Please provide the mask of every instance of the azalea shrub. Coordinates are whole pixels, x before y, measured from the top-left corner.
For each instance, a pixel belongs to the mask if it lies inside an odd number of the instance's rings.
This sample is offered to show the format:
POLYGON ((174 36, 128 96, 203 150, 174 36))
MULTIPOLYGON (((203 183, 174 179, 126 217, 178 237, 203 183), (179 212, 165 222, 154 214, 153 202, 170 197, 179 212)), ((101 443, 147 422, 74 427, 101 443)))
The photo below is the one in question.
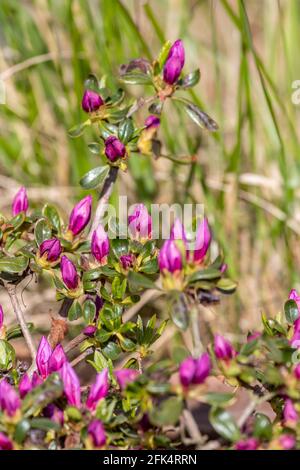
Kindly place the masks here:
POLYGON ((297 353, 300 342, 299 297, 294 289, 284 305, 283 313, 271 319, 262 314, 262 328, 237 341, 228 341, 228 335, 211 330, 201 341, 200 328, 204 322, 201 307, 222 301, 222 295, 232 295, 238 284, 227 275, 228 269, 206 216, 191 220, 196 239, 191 245, 191 231, 176 217, 166 240, 155 237, 152 215, 141 201, 137 201, 124 224, 120 220, 106 216, 107 205, 119 173, 127 170, 131 154, 139 154, 140 158, 165 158, 188 166, 194 158, 163 154, 158 134, 166 101, 181 107, 193 122, 205 131, 217 131, 218 127, 212 118, 185 96, 200 79, 199 70, 184 74, 185 51, 181 39, 172 44, 167 41, 154 62, 138 58, 120 67, 120 83, 130 90, 130 85, 140 85, 145 94, 134 100, 121 88, 111 93, 104 80, 90 74, 83 87, 82 110, 87 119, 70 129, 70 138, 80 138, 82 133, 90 130, 95 137, 87 149, 99 158, 99 165, 81 177, 80 184, 85 191, 96 190, 97 198, 88 193, 75 206, 65 221, 55 206, 32 207, 24 186, 20 189, 13 200, 11 213, 0 215, 0 283, 10 300, 16 324, 7 326, 5 312, 0 307, 0 449, 187 449, 296 449, 300 438, 298 416, 300 412, 300 367, 297 353), (58 307, 48 335, 41 338, 36 348, 35 325, 26 321, 18 287, 25 280, 34 276, 37 281, 51 281, 58 307), (156 346, 172 327, 180 333, 190 329, 193 344, 190 350, 182 343, 172 355, 156 355, 156 346), (141 307, 151 300, 151 295, 162 296, 164 316, 138 314, 141 307), (32 359, 25 362, 17 359, 12 340, 23 336, 32 359), (248 403, 235 418, 231 410, 241 393, 247 394, 248 403), (83 385, 78 365, 84 363, 89 385, 83 385), (67 330, 75 322, 79 333, 73 337, 67 330), (144 122, 140 122, 141 108, 147 112, 144 122), (199 417, 194 408, 205 411, 199 417))

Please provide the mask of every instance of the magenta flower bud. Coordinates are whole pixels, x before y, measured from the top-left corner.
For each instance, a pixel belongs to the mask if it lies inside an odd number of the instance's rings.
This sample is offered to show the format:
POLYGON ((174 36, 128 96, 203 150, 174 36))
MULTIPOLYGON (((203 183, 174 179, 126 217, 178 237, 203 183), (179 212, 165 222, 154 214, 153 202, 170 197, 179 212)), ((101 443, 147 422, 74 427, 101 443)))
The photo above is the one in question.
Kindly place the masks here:
POLYGON ((24 186, 19 189, 13 200, 12 207, 12 212, 13 216, 15 216, 21 212, 26 212, 28 209, 28 201, 26 189, 24 186))
POLYGON ((224 337, 220 335, 216 335, 214 339, 214 349, 216 357, 219 359, 225 360, 229 360, 235 357, 237 353, 236 352, 229 341, 227 341, 224 337))
POLYGON ((160 271, 168 271, 173 274, 175 271, 179 271, 183 268, 182 254, 177 246, 175 241, 171 240, 166 240, 160 250, 158 260, 160 271))
POLYGON ((238 450, 256 450, 259 446, 259 442, 256 438, 252 438, 252 437, 247 439, 238 441, 235 445, 235 449, 238 450))
POLYGON ((296 439, 294 435, 288 434, 284 434, 280 436, 279 440, 280 444, 284 450, 290 450, 294 448, 296 444, 296 439))
POLYGON ((83 330, 83 334, 87 336, 88 337, 92 337, 94 336, 96 331, 97 331, 97 327, 93 325, 90 325, 86 326, 83 330))
POLYGON ((160 125, 160 118, 158 116, 154 115, 150 115, 146 118, 145 123, 145 125, 147 129, 152 128, 158 128, 160 125))
POLYGON ((177 81, 180 75, 184 65, 185 59, 185 53, 182 41, 178 39, 172 46, 169 52, 165 65, 164 64, 163 77, 164 81, 172 86, 177 81))
POLYGON ((176 218, 173 225, 171 229, 171 240, 181 240, 183 241, 185 246, 187 245, 187 239, 184 227, 179 218, 176 218))
POLYGON ((77 375, 71 365, 67 362, 65 362, 59 372, 61 378, 64 386, 64 392, 67 398, 68 403, 71 405, 79 408, 81 404, 81 400, 80 383, 77 375))
POLYGON ((152 227, 152 219, 148 212, 147 207, 143 204, 136 204, 134 208, 134 212, 128 216, 128 226, 129 232, 132 238, 137 239, 146 239, 151 237, 152 227))
POLYGON ((211 240, 211 235, 207 219, 205 218, 204 218, 199 225, 197 229, 196 240, 194 254, 194 262, 198 263, 202 261, 206 254, 208 250, 211 240))
POLYGON ((195 373, 196 365, 194 358, 190 357, 187 357, 186 359, 181 362, 179 369, 179 375, 181 384, 185 387, 187 387, 192 383, 193 379, 195 373))
POLYGON ((293 400, 287 399, 285 402, 283 409, 283 419, 286 425, 292 424, 297 422, 299 418, 296 410, 292 401, 293 400))
POLYGON ((4 321, 4 314, 2 306, 0 304, 0 329, 2 328, 4 321))
POLYGON ((180 365, 179 371, 179 375, 181 383, 185 388, 192 384, 202 384, 209 375, 211 368, 210 356, 206 353, 204 353, 198 358, 187 357, 180 365))
POLYGON ((108 236, 103 227, 100 223, 98 227, 93 233, 91 243, 91 252, 95 259, 101 264, 105 262, 107 257, 108 256, 110 247, 109 240, 108 236))
POLYGON ((39 344, 36 357, 36 362, 39 374, 44 380, 49 374, 49 365, 48 365, 50 357, 52 353, 52 349, 46 337, 44 336, 43 335, 39 344))
POLYGON ((105 141, 105 154, 110 161, 114 162, 120 158, 124 157, 126 153, 126 149, 124 145, 118 138, 114 136, 109 136, 105 141))
POLYGON ((109 388, 108 375, 108 370, 106 367, 101 373, 97 374, 95 382, 91 387, 89 395, 86 402, 86 406, 92 411, 94 411, 99 401, 107 396, 109 388))
POLYGON ((73 209, 70 215, 69 222, 68 230, 72 232, 74 236, 77 235, 86 227, 90 220, 91 215, 92 201, 92 196, 88 195, 76 204, 73 209))
POLYGON ((4 433, 0 432, 0 450, 11 450, 13 449, 13 445, 12 442, 4 433))
POLYGON ((289 294, 289 300, 294 300, 297 304, 299 310, 300 304, 300 297, 297 292, 296 289, 292 289, 289 294))
POLYGON ((99 448, 105 445, 106 441, 105 431, 102 422, 98 420, 95 420, 91 421, 88 427, 88 433, 92 439, 94 446, 99 448))
POLYGON ((70 259, 65 256, 62 256, 61 263, 61 272, 62 278, 64 283, 68 289, 73 290, 77 288, 79 283, 79 277, 76 268, 74 264, 70 259))
POLYGON ((127 270, 133 267, 134 262, 135 258, 133 254, 127 254, 125 255, 121 255, 119 259, 121 263, 123 269, 126 270, 127 270))
POLYGON ((300 318, 299 318, 295 320, 294 325, 293 324, 294 330, 293 335, 290 341, 291 346, 296 349, 300 347, 300 318))
POLYGON ((299 381, 300 379, 300 364, 298 364, 294 369, 294 375, 299 381))
POLYGON ((48 362, 49 374, 60 370, 63 365, 67 360, 64 350, 62 346, 63 345, 58 344, 54 349, 48 362))
POLYGON ((32 376, 32 388, 34 388, 40 386, 43 382, 42 378, 40 377, 36 371, 35 370, 32 376))
POLYGON ((19 389, 20 397, 23 398, 27 395, 27 393, 31 391, 33 387, 32 384, 32 383, 27 373, 25 373, 22 377, 19 383, 19 389))
POLYGON ((128 384, 132 382, 136 379, 139 374, 140 373, 136 370, 132 369, 128 369, 124 368, 126 369, 120 369, 115 371, 115 375, 121 390, 125 390, 128 384))
POLYGON ((250 342, 261 337, 261 333, 257 331, 255 331, 247 337, 247 342, 250 342))
POLYGON ((10 385, 6 380, 7 379, 3 379, 0 383, 0 408, 4 411, 10 416, 14 416, 16 412, 20 407, 21 406, 21 402, 19 396, 13 386, 10 385))
POLYGON ((101 96, 97 93, 91 90, 85 90, 82 100, 82 109, 86 112, 88 113, 97 111, 104 103, 104 102, 101 96))
POLYGON ((50 262, 54 262, 58 260, 61 254, 62 250, 61 244, 59 240, 55 238, 47 240, 45 240, 40 246, 40 256, 42 256, 46 254, 46 260, 50 262))

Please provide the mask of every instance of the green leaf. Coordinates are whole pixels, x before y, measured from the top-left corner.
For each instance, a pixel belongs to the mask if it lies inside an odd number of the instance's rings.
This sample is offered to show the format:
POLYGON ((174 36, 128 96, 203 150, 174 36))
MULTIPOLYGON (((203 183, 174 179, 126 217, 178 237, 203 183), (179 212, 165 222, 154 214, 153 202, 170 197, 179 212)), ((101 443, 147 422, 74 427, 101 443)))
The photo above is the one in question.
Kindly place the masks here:
POLYGON ((82 310, 81 306, 78 301, 74 301, 68 312, 68 319, 69 321, 73 321, 76 320, 82 316, 82 310))
POLYGON ((35 235, 35 239, 39 247, 45 240, 47 240, 51 239, 52 233, 51 227, 48 220, 46 219, 40 219, 36 224, 34 233, 35 235))
POLYGON ((120 347, 115 343, 113 342, 109 342, 102 350, 103 353, 107 358, 112 360, 113 361, 117 359, 121 353, 122 351, 120 347))
POLYGON ((94 354, 94 366, 97 371, 97 372, 101 372, 104 368, 107 368, 109 364, 107 360, 99 350, 96 350, 94 354))
POLYGON ((172 44, 171 45, 171 41, 167 40, 163 45, 159 53, 157 60, 159 67, 159 71, 161 71, 162 70, 167 58, 172 44))
POLYGON ((266 415, 261 413, 257 413, 255 417, 254 428, 253 435, 259 439, 263 440, 265 439, 269 441, 271 439, 272 435, 272 424, 270 420, 266 415))
POLYGON ((235 291, 237 287, 237 283, 234 281, 228 278, 221 278, 217 283, 216 285, 217 289, 221 291, 221 292, 228 293, 228 294, 233 292, 235 291))
POLYGON ((36 429, 44 430, 45 431, 54 430, 58 430, 60 429, 60 425, 56 422, 52 421, 51 419, 45 418, 33 418, 30 423, 31 424, 31 428, 36 429))
MULTIPOLYGON (((6 338, 8 341, 12 339, 13 339, 24 336, 21 328, 19 325, 14 325, 8 329, 6 333, 6 338)), ((31 331, 33 330, 34 324, 32 323, 26 323, 28 330, 31 331)))
POLYGON ((24 272, 28 265, 29 261, 27 257, 23 256, 19 256, 11 257, 5 256, 0 258, 0 272, 2 272, 12 274, 21 274, 24 272))
POLYGON ((224 393, 210 392, 203 396, 203 400, 207 403, 213 406, 222 406, 226 405, 234 398, 234 394, 232 393, 224 393))
POLYGON ((197 271, 191 275, 190 275, 188 279, 188 283, 193 283, 198 281, 207 280, 215 280, 221 277, 221 272, 217 269, 212 268, 208 268, 206 269, 197 271))
POLYGON ((100 166, 95 168, 91 170, 82 177, 80 181, 80 185, 85 189, 94 189, 96 188, 103 182, 107 175, 109 170, 109 165, 104 165, 106 166, 100 166))
POLYGON ((68 135, 73 138, 76 138, 82 135, 86 127, 91 125, 91 122, 89 118, 88 120, 83 123, 74 126, 68 131, 68 135))
POLYGON ((179 397, 170 397, 162 402, 160 405, 156 406, 150 411, 149 416, 151 423, 157 426, 174 425, 177 423, 181 414, 183 406, 182 399, 179 397))
POLYGON ((128 281, 132 290, 136 290, 141 288, 152 289, 160 290, 158 287, 152 280, 141 274, 136 272, 130 271, 128 275, 128 281))
POLYGON ((199 82, 200 78, 200 71, 201 70, 197 69, 196 70, 183 77, 183 78, 178 81, 178 85, 184 89, 193 87, 199 82))
POLYGON ((152 79, 150 75, 141 72, 133 71, 135 72, 130 72, 126 73, 120 77, 121 78, 119 79, 125 83, 130 84, 151 85, 152 83, 152 79))
POLYGON ((284 307, 285 315, 286 319, 289 324, 293 324, 298 318, 299 317, 299 313, 297 304, 294 299, 290 299, 286 301, 284 307))
POLYGON ((171 300, 169 308, 170 315, 172 320, 176 326, 180 329, 184 331, 188 328, 189 322, 189 312, 190 310, 188 306, 186 296, 182 293, 171 300))
POLYGON ((103 145, 97 142, 93 142, 88 144, 88 149, 89 147, 90 152, 96 155, 99 155, 103 149, 103 145))
POLYGON ((216 122, 211 118, 195 104, 190 102, 187 100, 180 98, 172 98, 180 102, 184 105, 184 109, 190 118, 200 127, 206 129, 210 131, 214 131, 218 130, 218 126, 216 122))
POLYGON ((126 118, 119 124, 118 135, 119 139, 126 145, 131 139, 133 135, 134 131, 134 127, 133 122, 131 118, 126 118))
POLYGON ((209 417, 211 424, 217 433, 227 440, 233 442, 235 442, 240 439, 240 432, 233 418, 227 411, 220 408, 212 408, 209 417))
POLYGON ((14 439, 18 444, 22 444, 26 437, 26 435, 30 428, 30 421, 27 419, 22 419, 22 420, 18 422, 16 426, 14 435, 14 439))
POLYGON ((123 101, 125 97, 125 91, 121 88, 119 88, 115 94, 110 97, 109 96, 106 100, 106 104, 110 105, 115 107, 120 105, 123 101))
POLYGON ((0 370, 2 371, 6 371, 12 368, 13 364, 15 360, 15 356, 16 356, 14 348, 12 346, 8 341, 4 340, 0 340, 0 370))
POLYGON ((91 300, 89 299, 85 301, 83 307, 83 317, 86 323, 92 323, 95 317, 96 312, 96 308, 95 303, 91 300))
POLYGON ((120 339, 120 343, 123 350, 130 352, 130 351, 134 351, 136 347, 135 343, 130 339, 128 338, 123 338, 125 337, 121 338, 120 339))
POLYGON ((21 212, 11 219, 9 223, 13 226, 15 230, 21 227, 24 222, 26 218, 26 216, 25 212, 21 211, 23 212, 21 212))
POLYGON ((44 216, 48 219, 53 228, 59 233, 60 233, 61 227, 61 222, 59 214, 56 208, 56 207, 53 206, 49 204, 46 204, 44 207, 43 212, 44 216))

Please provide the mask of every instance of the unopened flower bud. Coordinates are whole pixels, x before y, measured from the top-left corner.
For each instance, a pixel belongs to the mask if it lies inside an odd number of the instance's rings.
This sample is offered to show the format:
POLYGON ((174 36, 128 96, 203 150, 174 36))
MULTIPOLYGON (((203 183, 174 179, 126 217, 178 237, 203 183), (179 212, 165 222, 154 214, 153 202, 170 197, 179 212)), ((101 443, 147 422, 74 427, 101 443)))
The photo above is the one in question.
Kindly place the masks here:
POLYGON ((235 449, 238 450, 256 450, 259 446, 259 441, 255 438, 252 437, 247 439, 238 441, 235 445, 235 449))
POLYGON ((119 259, 123 269, 126 270, 127 270, 133 267, 135 259, 135 257, 134 255, 129 253, 130 254, 122 255, 121 255, 119 259))
POLYGON ((79 276, 77 272, 76 268, 74 264, 70 259, 65 256, 62 256, 61 263, 61 270, 62 278, 64 283, 68 289, 73 290, 77 288, 79 283, 79 276))
POLYGON ((192 384, 202 384, 209 375, 211 368, 211 364, 209 355, 207 353, 203 353, 198 359, 190 357, 187 358, 180 364, 179 373, 181 383, 185 388, 192 384))
POLYGON ((193 258, 195 263, 201 262, 205 256, 208 250, 211 240, 211 233, 209 227, 208 222, 206 218, 204 218, 199 225, 197 229, 197 230, 194 253, 193 258))
POLYGON ((290 450, 294 448, 296 444, 296 439, 294 435, 290 434, 282 434, 279 439, 280 444, 284 450, 290 450))
POLYGON ((104 102, 101 96, 97 93, 91 90, 85 90, 82 100, 82 109, 86 112, 88 113, 97 111, 104 103, 104 102))
POLYGON ((60 241, 56 238, 52 238, 54 239, 45 240, 45 241, 41 243, 39 251, 40 251, 40 257, 45 256, 47 261, 50 262, 54 262, 58 260, 61 254, 62 250, 60 241))
POLYGON ((46 337, 44 335, 41 339, 37 352, 36 358, 36 362, 39 374, 44 380, 49 374, 49 365, 48 365, 50 357, 52 353, 52 349, 46 337))
POLYGON ((61 344, 58 344, 54 349, 51 355, 48 363, 49 373, 49 374, 55 372, 59 371, 63 365, 67 360, 67 358, 63 348, 61 344))
POLYGON ((160 250, 158 259, 159 267, 161 272, 167 271, 173 273, 181 270, 183 266, 182 255, 181 251, 177 246, 175 241, 171 240, 166 240, 160 250))
POLYGON ((147 129, 154 128, 158 128, 160 125, 160 118, 158 116, 154 115, 150 115, 146 118, 145 123, 145 125, 147 129))
POLYGON ((64 386, 64 392, 70 405, 74 406, 79 408, 81 404, 81 398, 80 383, 77 375, 71 365, 67 362, 65 362, 59 372, 64 386))
POLYGON ((90 222, 92 203, 92 196, 88 195, 76 204, 73 209, 70 215, 68 230, 75 236, 79 234, 86 226, 90 222))
POLYGON ((19 389, 20 397, 23 398, 33 389, 32 383, 27 373, 25 373, 22 377, 19 383, 19 389))
POLYGON ((108 256, 110 247, 109 240, 108 236, 103 227, 100 223, 98 227, 93 233, 91 243, 91 252, 94 257, 100 264, 104 264, 106 262, 107 256, 108 256))
POLYGON ((88 427, 88 433, 92 439, 92 441, 94 446, 99 448, 105 445, 106 441, 105 431, 102 422, 98 420, 94 420, 92 421, 91 421, 88 427))
POLYGON ((214 348, 215 354, 218 359, 226 360, 230 360, 236 356, 236 352, 230 342, 220 335, 216 335, 214 341, 214 348))
POLYGON ((97 331, 97 327, 93 325, 90 325, 86 326, 83 330, 83 334, 87 336, 88 337, 92 337, 94 336, 96 331, 97 331))
POLYGON ((26 189, 24 186, 19 189, 13 200, 12 207, 12 212, 13 216, 15 216, 21 212, 27 213, 26 212, 28 209, 28 201, 26 189))
POLYGON ((7 382, 6 379, 2 379, 0 383, 0 407, 2 411, 6 412, 8 416, 14 416, 16 412, 20 407, 21 406, 21 402, 19 396, 16 391, 14 387, 7 382))
POLYGON ((143 204, 136 204, 133 213, 128 216, 128 229, 130 234, 133 239, 141 240, 142 239, 147 239, 151 237, 152 227, 152 219, 148 212, 147 207, 143 204))
POLYGON ((124 157, 126 153, 126 149, 124 144, 116 137, 114 136, 109 136, 105 141, 105 154, 108 159, 112 162, 114 162, 120 158, 124 157))
POLYGON ((166 62, 164 66, 163 75, 164 81, 172 86, 177 81, 180 75, 184 65, 185 59, 185 53, 182 41, 179 39, 173 44, 169 52, 166 62))
POLYGON ((13 448, 13 444, 9 437, 4 434, 5 433, 0 432, 0 450, 12 450, 13 448))
POLYGON ((109 388, 108 375, 108 370, 106 367, 101 373, 97 374, 95 382, 91 387, 89 395, 86 402, 86 406, 92 411, 95 410, 96 407, 99 401, 107 396, 109 388))
POLYGON ((121 389, 121 390, 125 390, 128 384, 132 382, 136 379, 139 374, 138 370, 123 368, 125 369, 116 370, 115 373, 116 378, 121 389))
POLYGON ((297 422, 298 422, 299 417, 297 412, 292 401, 293 400, 287 399, 285 402, 283 409, 283 418, 284 422, 287 426, 292 425, 297 422))

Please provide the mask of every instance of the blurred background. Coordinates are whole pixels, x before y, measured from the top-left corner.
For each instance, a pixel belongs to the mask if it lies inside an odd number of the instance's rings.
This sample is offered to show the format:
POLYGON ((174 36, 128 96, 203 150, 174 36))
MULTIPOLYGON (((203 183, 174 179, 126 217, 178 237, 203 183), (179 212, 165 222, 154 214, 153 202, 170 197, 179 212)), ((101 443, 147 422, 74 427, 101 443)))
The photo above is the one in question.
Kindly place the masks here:
MULTIPOLYGON (((22 183, 27 187, 32 205, 47 201, 58 204, 62 213, 66 215, 76 200, 85 194, 79 187, 79 178, 97 163, 97 158, 88 152, 86 143, 91 141, 91 132, 76 141, 69 138, 67 130, 85 118, 80 105, 85 77, 91 72, 99 76, 107 75, 109 84, 113 89, 119 86, 117 78, 119 65, 137 57, 154 58, 165 40, 183 39, 186 50, 186 72, 201 67, 201 80, 191 93, 191 98, 219 123, 220 131, 214 134, 203 133, 177 109, 166 108, 160 133, 166 153, 196 155, 196 162, 189 166, 179 165, 163 159, 152 161, 149 157, 132 157, 129 172, 121 176, 113 197, 114 202, 118 194, 128 194, 130 202, 203 202, 215 236, 225 252, 231 276, 240 282, 237 293, 206 313, 210 322, 218 321, 221 332, 235 327, 244 332, 259 325, 261 311, 274 315, 281 309, 291 287, 300 287, 300 141, 299 129, 300 105, 292 103, 293 82, 300 78, 300 62, 298 58, 300 39, 300 0, 24 0, 0 0, 0 78, 6 92, 6 104, 0 105, 0 212, 9 212, 13 194, 22 183)), ((42 318, 54 300, 52 291, 46 289, 42 296, 29 292, 35 313, 42 318)), ((132 86, 129 91, 135 96, 141 95, 141 88, 132 86)), ((146 110, 142 110, 140 120, 144 119, 146 110)))

